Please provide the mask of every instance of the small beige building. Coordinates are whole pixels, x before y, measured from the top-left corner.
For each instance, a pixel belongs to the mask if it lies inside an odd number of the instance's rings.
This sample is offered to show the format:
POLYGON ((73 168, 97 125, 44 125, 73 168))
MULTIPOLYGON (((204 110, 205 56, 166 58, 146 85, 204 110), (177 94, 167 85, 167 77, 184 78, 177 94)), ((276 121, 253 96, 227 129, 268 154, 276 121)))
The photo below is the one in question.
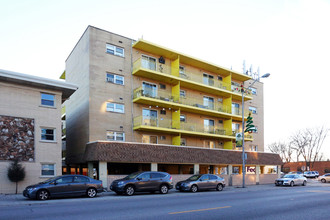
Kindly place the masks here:
POLYGON ((61 125, 61 104, 73 94, 77 90, 77 86, 63 81, 49 79, 5 70, 0 70, 0 193, 15 193, 15 184, 9 181, 7 175, 7 171, 11 161, 16 159, 20 161, 25 168, 26 174, 24 181, 18 183, 18 191, 22 192, 27 185, 33 184, 62 173, 61 149, 62 145, 61 137, 62 132, 61 125))

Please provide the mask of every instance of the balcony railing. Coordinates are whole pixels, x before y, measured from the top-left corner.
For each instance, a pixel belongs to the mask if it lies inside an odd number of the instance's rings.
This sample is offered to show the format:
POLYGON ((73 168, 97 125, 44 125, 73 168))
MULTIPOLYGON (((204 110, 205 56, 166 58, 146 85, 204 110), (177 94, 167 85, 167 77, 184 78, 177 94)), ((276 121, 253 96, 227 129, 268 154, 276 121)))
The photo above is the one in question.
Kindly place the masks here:
POLYGON ((151 117, 150 117, 139 116, 134 118, 134 127, 144 126, 148 126, 162 128, 171 129, 175 129, 178 131, 179 132, 180 130, 185 131, 197 132, 207 134, 214 134, 219 135, 234 136, 234 134, 228 130, 225 129, 220 127, 212 126, 205 126, 200 124, 192 123, 187 123, 178 121, 174 121, 170 119, 166 119, 151 117), (176 129, 178 125, 180 125, 180 129, 176 129))
MULTIPOLYGON (((198 83, 213 87, 222 89, 228 91, 232 91, 231 85, 222 81, 208 78, 204 77, 202 72, 198 74, 185 71, 180 71, 177 69, 174 70, 179 72, 179 78, 180 78, 198 83)), ((153 62, 151 66, 148 62, 150 61, 146 61, 141 58, 140 58, 133 63, 133 72, 141 68, 150 70, 155 71, 157 72, 171 75, 172 74, 172 70, 171 65, 157 63, 156 66, 153 62)))
MULTIPOLYGON (((158 90, 146 89, 142 89, 142 87, 138 87, 140 88, 135 89, 133 94, 133 98, 135 99, 141 97, 146 97, 174 103, 177 103, 185 105, 202 109, 206 109, 230 114, 232 113, 232 109, 226 106, 223 106, 223 104, 218 102, 208 102, 208 104, 205 104, 202 96, 200 99, 187 97, 182 97, 172 96, 169 92, 158 90)), ((238 116, 241 111, 238 109, 234 111, 236 112, 238 116)))

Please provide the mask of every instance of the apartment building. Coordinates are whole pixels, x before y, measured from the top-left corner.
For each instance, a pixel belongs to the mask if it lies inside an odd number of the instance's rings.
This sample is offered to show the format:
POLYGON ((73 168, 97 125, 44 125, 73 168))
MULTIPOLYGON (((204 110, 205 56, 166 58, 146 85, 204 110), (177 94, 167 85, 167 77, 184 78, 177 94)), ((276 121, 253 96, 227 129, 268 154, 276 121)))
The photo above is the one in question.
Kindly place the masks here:
MULTIPOLYGON (((86 30, 67 59, 65 73, 60 77, 65 78, 67 82, 77 84, 80 88, 66 103, 66 134, 67 146, 66 163, 81 170, 88 167, 89 172, 96 167, 99 171, 98 175, 119 174, 126 174, 133 171, 153 169, 179 173, 210 172, 218 174, 222 173, 243 172, 239 166, 241 162, 240 156, 233 156, 238 159, 225 162, 214 158, 209 162, 203 157, 204 165, 199 164, 198 159, 192 159, 194 152, 186 153, 192 156, 180 161, 184 153, 181 149, 203 149, 206 157, 224 152, 241 156, 240 149, 235 146, 235 134, 242 131, 242 102, 241 85, 252 79, 252 77, 155 44, 142 39, 138 41, 90 26, 86 30), (177 156, 177 160, 171 160, 164 154, 173 150, 172 159, 177 156), (237 168, 228 167, 228 162, 232 165, 237 164, 237 168), (163 152, 161 157, 154 155, 163 152), (151 157, 142 158, 147 155, 151 157)), ((245 141, 250 142, 256 140, 253 146, 258 146, 246 150, 260 151, 252 155, 259 155, 259 159, 268 154, 263 153, 263 126, 258 126, 259 130, 254 135, 246 133, 245 141)), ((262 101, 262 86, 258 91, 259 101, 251 102, 251 106, 246 104, 245 118, 252 106, 259 110, 260 121, 263 120, 262 101)), ((270 161, 260 166, 282 164, 275 154, 270 161)), ((255 95, 249 90, 244 96, 245 101, 252 101, 255 95)), ((257 161, 250 161, 256 167, 257 161)))
POLYGON ((20 73, 4 70, 0 70, 0 169, 0 193, 15 193, 15 184, 9 181, 7 175, 7 171, 11 161, 18 160, 25 168, 26 175, 24 180, 18 184, 18 191, 21 192, 28 185, 34 184, 55 176, 62 174, 61 145, 61 105, 78 88, 75 85, 61 81, 48 79, 20 73))

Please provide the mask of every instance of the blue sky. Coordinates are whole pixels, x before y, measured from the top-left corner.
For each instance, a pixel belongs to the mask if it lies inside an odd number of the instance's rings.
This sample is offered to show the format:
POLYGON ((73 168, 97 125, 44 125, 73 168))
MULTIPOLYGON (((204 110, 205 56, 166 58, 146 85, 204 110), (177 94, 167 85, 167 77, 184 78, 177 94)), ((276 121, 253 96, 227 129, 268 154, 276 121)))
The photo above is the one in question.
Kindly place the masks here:
MULTIPOLYGON (((243 60, 246 60, 247 66, 253 64, 255 71, 259 65, 261 73, 271 73, 270 77, 264 80, 265 86, 265 145, 275 141, 285 141, 296 131, 307 127, 324 126, 330 127, 328 88, 327 84, 330 78, 329 62, 330 40, 330 0, 249 0, 225 0, 183 1, 173 0, 161 1, 141 0, 137 1, 121 0, 96 0, 92 1, 82 0, 28 0, 0 0, 0 69, 8 70, 57 79, 65 68, 65 61, 69 54, 87 26, 91 25, 135 39, 143 37, 144 39, 219 65, 241 71, 243 60)), ((330 137, 323 146, 326 158, 330 158, 330 137)))

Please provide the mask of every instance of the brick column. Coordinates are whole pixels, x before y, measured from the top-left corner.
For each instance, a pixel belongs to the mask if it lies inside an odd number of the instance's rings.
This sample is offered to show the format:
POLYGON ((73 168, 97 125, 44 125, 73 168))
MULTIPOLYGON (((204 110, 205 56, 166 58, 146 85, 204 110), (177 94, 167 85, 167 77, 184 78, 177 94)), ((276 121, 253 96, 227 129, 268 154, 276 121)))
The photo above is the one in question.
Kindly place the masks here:
POLYGON ((194 164, 194 174, 199 174, 200 170, 199 169, 199 164, 194 164))
POLYGON ((151 171, 158 171, 158 164, 156 163, 151 163, 151 171))

